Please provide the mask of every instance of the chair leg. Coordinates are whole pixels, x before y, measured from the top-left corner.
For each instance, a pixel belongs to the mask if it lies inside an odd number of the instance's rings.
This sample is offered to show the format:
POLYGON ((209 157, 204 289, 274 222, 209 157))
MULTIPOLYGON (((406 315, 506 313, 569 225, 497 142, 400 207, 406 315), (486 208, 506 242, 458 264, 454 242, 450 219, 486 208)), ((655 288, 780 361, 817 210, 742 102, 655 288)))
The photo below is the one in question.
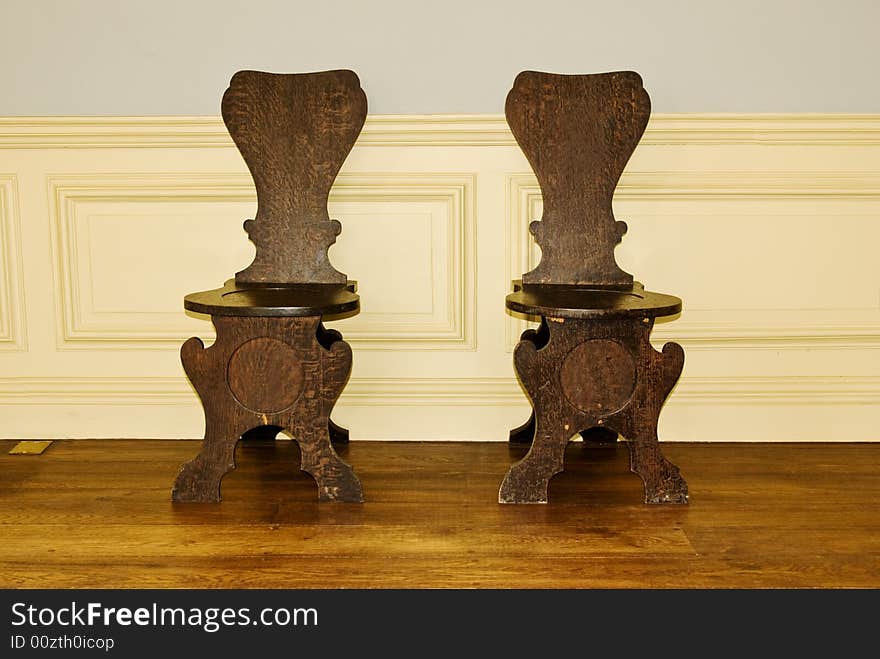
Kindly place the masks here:
POLYGON ((234 454, 239 434, 221 421, 215 419, 207 421, 205 436, 200 452, 195 458, 182 466, 176 479, 172 491, 172 502, 215 503, 221 501, 221 481, 224 476, 235 468, 234 454))
POLYGON ((352 363, 351 348, 337 331, 327 332, 321 336, 320 330, 313 351, 320 365, 320 373, 316 373, 313 386, 314 396, 303 396, 287 415, 289 430, 300 447, 302 469, 316 480, 319 501, 351 502, 355 503, 364 501, 361 484, 351 467, 338 456, 331 443, 333 434, 347 438, 347 431, 330 421, 332 410, 350 375, 352 363))
MULTIPOLYGON (((538 327, 531 329, 527 329, 521 334, 520 341, 532 344, 536 350, 545 346, 548 342, 550 338, 550 332, 546 318, 541 317, 538 327)), ((509 442, 515 444, 532 444, 535 434, 535 410, 533 408, 527 421, 509 432, 509 442)))
POLYGON ((521 460, 511 466, 501 485, 499 492, 499 503, 547 503, 549 482, 552 477, 563 470, 565 449, 569 441, 571 433, 559 419, 553 421, 538 416, 536 422, 534 440, 528 454, 521 460))
POLYGON ((350 465, 343 461, 333 449, 328 426, 318 420, 312 423, 298 424, 291 429, 291 433, 300 446, 301 460, 301 470, 311 475, 317 483, 319 501, 348 502, 355 503, 364 501, 361 483, 350 465))
POLYGON ((225 385, 224 374, 226 359, 223 345, 228 339, 227 324, 215 322, 218 332, 218 340, 207 349, 199 338, 191 338, 182 345, 180 353, 184 370, 199 395, 205 415, 205 434, 199 454, 192 460, 182 465, 172 489, 172 501, 208 503, 221 501, 220 483, 223 477, 235 467, 234 453, 236 444, 244 432, 252 425, 236 406, 225 385))
POLYGON ((670 503, 675 504, 688 504, 688 486, 678 467, 662 455, 655 430, 649 430, 628 442, 630 453, 630 467, 632 472, 640 476, 644 484, 645 496, 645 503, 652 504, 670 503))
POLYGON ((684 351, 678 343, 667 342, 659 353, 648 344, 649 327, 642 337, 644 370, 649 380, 655 383, 644 400, 645 404, 631 414, 632 424, 629 433, 625 433, 629 440, 631 471, 639 475, 644 483, 646 503, 653 504, 665 503, 688 504, 688 486, 678 467, 664 457, 660 448, 657 431, 659 416, 665 401, 681 374, 684 362, 684 351))

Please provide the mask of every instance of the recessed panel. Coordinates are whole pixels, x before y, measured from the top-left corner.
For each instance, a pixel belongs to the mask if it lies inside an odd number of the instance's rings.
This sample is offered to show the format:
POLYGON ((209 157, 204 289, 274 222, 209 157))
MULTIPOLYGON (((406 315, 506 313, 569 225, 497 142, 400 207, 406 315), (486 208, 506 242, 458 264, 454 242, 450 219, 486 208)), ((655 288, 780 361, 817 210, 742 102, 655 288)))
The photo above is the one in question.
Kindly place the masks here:
POLYGON ((90 293, 90 299, 81 300, 93 313, 124 313, 129 314, 182 313, 182 297, 191 292, 218 287, 228 278, 248 265, 253 257, 254 249, 242 227, 243 220, 253 216, 253 204, 208 202, 130 203, 77 204, 76 233, 78 283, 81 291, 90 293))
POLYGON ((343 222, 343 232, 329 251, 331 261, 336 268, 346 273, 350 279, 358 280, 362 312, 368 320, 371 314, 432 314, 434 306, 433 290, 435 278, 435 263, 439 258, 437 284, 442 285, 444 276, 449 276, 443 267, 445 223, 441 208, 431 208, 429 204, 388 204, 385 208, 377 209, 375 204, 338 203, 332 206, 333 217, 343 222))

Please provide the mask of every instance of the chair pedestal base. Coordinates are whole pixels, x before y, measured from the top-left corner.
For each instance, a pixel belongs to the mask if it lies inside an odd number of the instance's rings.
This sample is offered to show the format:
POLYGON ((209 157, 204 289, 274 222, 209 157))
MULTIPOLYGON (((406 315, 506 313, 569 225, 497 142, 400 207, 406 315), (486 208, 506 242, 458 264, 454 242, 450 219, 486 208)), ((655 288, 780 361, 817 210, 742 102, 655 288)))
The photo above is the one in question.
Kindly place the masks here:
POLYGON ((218 502, 221 498, 220 486, 223 476, 235 468, 234 453, 236 444, 241 437, 273 437, 281 430, 287 430, 300 447, 302 469, 315 479, 320 501, 363 502, 361 484, 350 466, 338 457, 330 440, 347 441, 347 431, 330 422, 330 414, 350 375, 352 360, 351 349, 338 332, 325 330, 319 315, 292 317, 256 317, 212 316, 218 339, 207 349, 199 338, 191 338, 181 347, 181 359, 186 373, 200 397, 206 420, 205 436, 199 455, 183 465, 173 487, 172 500, 176 502, 218 502))
POLYGON ((658 442, 657 424, 662 405, 679 377, 684 363, 684 352, 677 343, 666 343, 659 353, 648 342, 654 318, 610 317, 583 319, 545 317, 538 329, 524 332, 514 354, 515 370, 533 405, 533 419, 511 432, 511 441, 532 442, 528 455, 511 467, 502 483, 499 494, 499 503, 547 503, 549 479, 564 469, 564 449, 573 435, 581 433, 586 439, 611 440, 618 433, 628 440, 631 470, 640 476, 644 484, 645 503, 688 503, 687 485, 678 468, 663 456, 658 442))

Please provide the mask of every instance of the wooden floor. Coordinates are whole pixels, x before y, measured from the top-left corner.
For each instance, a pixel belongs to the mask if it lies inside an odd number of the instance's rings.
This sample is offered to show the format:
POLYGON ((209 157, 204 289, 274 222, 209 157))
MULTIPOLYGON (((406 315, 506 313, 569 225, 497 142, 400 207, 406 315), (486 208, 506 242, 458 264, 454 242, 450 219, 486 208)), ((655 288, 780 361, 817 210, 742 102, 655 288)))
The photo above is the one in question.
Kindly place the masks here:
POLYGON ((629 473, 627 448, 568 447, 567 470, 552 481, 549 505, 497 505, 497 488, 509 465, 524 452, 501 443, 355 442, 339 452, 353 465, 365 488, 366 504, 317 504, 314 482, 298 470, 298 449, 293 441, 239 443, 237 470, 224 479, 222 504, 171 504, 169 489, 181 463, 197 453, 198 443, 189 441, 81 440, 55 442, 40 456, 7 456, 14 442, 0 442, 0 587, 370 588, 439 588, 880 587, 880 444, 663 444, 666 455, 679 465, 690 483, 691 503, 687 506, 643 506, 640 479, 629 473))

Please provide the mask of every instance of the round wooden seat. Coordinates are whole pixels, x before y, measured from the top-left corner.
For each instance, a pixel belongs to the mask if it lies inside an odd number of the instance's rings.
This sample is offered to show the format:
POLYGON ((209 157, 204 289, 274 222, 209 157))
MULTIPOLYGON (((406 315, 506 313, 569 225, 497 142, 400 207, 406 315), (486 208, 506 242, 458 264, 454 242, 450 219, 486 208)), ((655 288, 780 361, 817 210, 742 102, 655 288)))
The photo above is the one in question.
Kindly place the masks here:
POLYGON ((213 316, 282 317, 321 316, 326 317, 342 317, 356 314, 359 310, 359 297, 356 293, 358 283, 350 281, 343 285, 332 284, 236 285, 234 278, 226 281, 222 288, 193 293, 184 297, 184 309, 213 316))
POLYGON ((637 281, 630 290, 599 289, 587 286, 581 287, 569 285, 524 285, 519 281, 514 281, 514 292, 506 296, 506 307, 510 310, 530 315, 561 318, 592 319, 603 317, 654 317, 675 315, 681 311, 681 299, 675 296, 647 291, 637 281))

